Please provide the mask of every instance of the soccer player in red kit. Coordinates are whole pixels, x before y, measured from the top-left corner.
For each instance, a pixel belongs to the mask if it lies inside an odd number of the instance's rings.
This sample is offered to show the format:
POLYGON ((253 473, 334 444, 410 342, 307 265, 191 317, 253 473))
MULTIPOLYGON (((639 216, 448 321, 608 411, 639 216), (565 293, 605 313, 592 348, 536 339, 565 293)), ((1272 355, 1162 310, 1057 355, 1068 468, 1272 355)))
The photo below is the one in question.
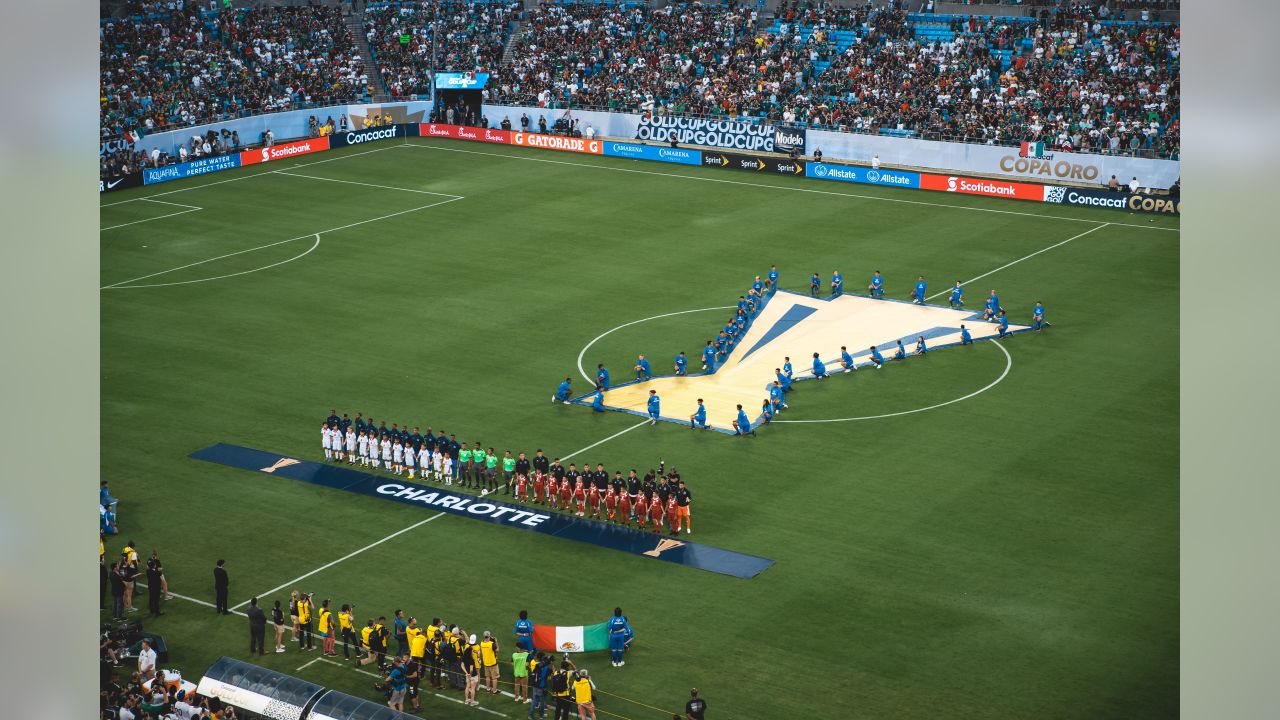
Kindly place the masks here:
POLYGON ((647 500, 643 493, 639 494, 634 508, 637 519, 637 524, 640 529, 644 529, 649 513, 649 509, 647 500))
POLYGON ((543 474, 540 472, 535 472, 533 485, 534 491, 534 504, 544 504, 544 491, 545 487, 543 474))
POLYGON ((580 517, 585 517, 586 501, 586 492, 581 478, 579 478, 575 485, 573 493, 573 498, 577 508, 576 516, 580 517))
POLYGON ((611 486, 606 493, 604 500, 606 511, 606 519, 611 522, 616 520, 618 500, 617 494, 611 486))
POLYGON ((560 495, 560 509, 571 512, 572 510, 571 505, 572 489, 569 481, 567 477, 561 482, 559 491, 560 495))
POLYGON ((590 516, 596 519, 600 519, 600 503, 601 497, 598 487, 593 483, 588 494, 588 499, 590 510, 590 516))
POLYGON ((656 492, 652 494, 649 506, 651 525, 653 532, 657 533, 661 531, 663 519, 663 506, 659 497, 656 492))
POLYGON ((625 492, 619 494, 618 502, 619 504, 619 521, 624 525, 629 525, 631 509, 631 503, 629 495, 625 492))
POLYGON ((666 520, 670 526, 672 534, 678 535, 678 528, 679 524, 678 515, 678 505, 675 497, 675 493, 670 493, 668 499, 665 510, 666 514, 666 520))
POLYGON ((527 503, 528 499, 528 476, 521 474, 516 477, 516 494, 520 503, 523 504, 527 503))

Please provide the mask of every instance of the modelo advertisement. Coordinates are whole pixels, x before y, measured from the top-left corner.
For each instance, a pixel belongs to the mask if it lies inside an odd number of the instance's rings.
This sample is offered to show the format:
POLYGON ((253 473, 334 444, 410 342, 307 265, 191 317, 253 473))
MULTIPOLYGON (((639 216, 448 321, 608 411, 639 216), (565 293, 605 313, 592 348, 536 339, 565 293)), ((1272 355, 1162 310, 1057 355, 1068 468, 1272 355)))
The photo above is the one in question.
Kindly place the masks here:
POLYGON ((248 165, 278 160, 321 151, 326 151, 330 149, 330 136, 325 136, 281 144, 240 153, 240 165, 248 165))
POLYGON ((872 169, 834 164, 809 162, 806 166, 806 177, 819 179, 916 189, 920 188, 920 173, 872 169))
POLYGON ((784 153, 789 153, 793 150, 800 154, 804 154, 806 142, 806 129, 793 127, 776 127, 774 131, 774 151, 784 153))
POLYGON ((381 140, 416 136, 418 125, 399 124, 344 132, 336 132, 329 136, 330 148, 338 148, 381 140))
POLYGON ((635 138, 641 140, 664 143, 674 140, 678 143, 762 152, 775 152, 775 129, 772 125, 750 123, 738 121, 667 117, 641 117, 635 138))
POLYGON ((702 162, 702 151, 649 145, 637 143, 629 143, 606 141, 603 145, 603 155, 681 164, 698 165, 702 162))
POLYGON ((927 174, 920 174, 920 189, 964 194, 1043 202, 1043 185, 997 180, 982 179, 957 176, 947 176, 927 174))
POLYGON ((143 170, 143 182, 147 185, 206 174, 239 167, 241 163, 241 153, 231 154, 199 159, 179 164, 155 168, 148 168, 143 170))
POLYGON ((1043 192, 1043 201, 1046 203, 1125 210, 1139 212, 1174 215, 1180 215, 1180 202, 1177 198, 1139 193, 1115 192, 1091 189, 1084 189, 1054 186, 1045 186, 1043 192))
POLYGON ((760 173, 774 173, 788 175, 805 175, 807 162, 782 158, 746 155, 733 153, 707 152, 705 150, 702 154, 702 165, 705 166, 748 171, 760 173))

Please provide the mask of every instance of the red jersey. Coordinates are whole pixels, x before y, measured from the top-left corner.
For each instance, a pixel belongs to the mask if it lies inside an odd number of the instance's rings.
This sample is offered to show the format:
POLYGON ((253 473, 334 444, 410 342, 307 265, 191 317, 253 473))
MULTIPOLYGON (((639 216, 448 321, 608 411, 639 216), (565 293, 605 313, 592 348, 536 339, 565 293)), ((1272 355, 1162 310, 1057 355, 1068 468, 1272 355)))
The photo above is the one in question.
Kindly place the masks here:
POLYGON ((606 494, 604 500, 607 519, 612 520, 616 517, 616 513, 618 501, 617 494, 610 489, 606 494))
POLYGON ((621 516, 621 522, 628 524, 630 519, 631 503, 629 496, 623 492, 618 499, 619 509, 621 516))
POLYGON ((635 512, 641 525, 643 525, 649 512, 648 507, 648 503, 646 499, 643 495, 640 495, 635 505, 635 512))
POLYGON ((544 479, 541 473, 535 474, 534 483, 535 503, 541 504, 544 500, 544 491, 545 487, 544 483, 544 479))
POLYGON ((573 498, 579 503, 585 502, 586 496, 586 492, 581 482, 579 482, 575 487, 573 491, 573 498))
POLYGON ((524 475, 518 475, 516 481, 516 493, 521 503, 527 502, 528 490, 528 478, 524 475))
POLYGON ((649 505, 649 515, 655 530, 660 527, 663 517, 663 507, 659 498, 655 494, 649 505))
POLYGON ((567 479, 561 482, 559 496, 560 494, 561 507, 567 507, 569 506, 572 494, 572 489, 567 479))
POLYGON ((677 520, 677 511, 678 505, 673 492, 669 497, 666 507, 666 518, 673 530, 676 526, 677 520))

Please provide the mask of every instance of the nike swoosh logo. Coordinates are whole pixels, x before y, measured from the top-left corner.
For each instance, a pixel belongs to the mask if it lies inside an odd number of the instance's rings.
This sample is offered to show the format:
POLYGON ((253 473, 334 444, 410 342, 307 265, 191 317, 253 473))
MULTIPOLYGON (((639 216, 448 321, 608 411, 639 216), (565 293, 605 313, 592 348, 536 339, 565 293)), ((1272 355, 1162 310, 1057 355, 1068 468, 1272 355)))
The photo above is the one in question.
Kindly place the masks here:
POLYGON ((120 178, 113 182, 108 181, 107 186, 108 190, 113 188, 122 182, 124 178, 120 178))

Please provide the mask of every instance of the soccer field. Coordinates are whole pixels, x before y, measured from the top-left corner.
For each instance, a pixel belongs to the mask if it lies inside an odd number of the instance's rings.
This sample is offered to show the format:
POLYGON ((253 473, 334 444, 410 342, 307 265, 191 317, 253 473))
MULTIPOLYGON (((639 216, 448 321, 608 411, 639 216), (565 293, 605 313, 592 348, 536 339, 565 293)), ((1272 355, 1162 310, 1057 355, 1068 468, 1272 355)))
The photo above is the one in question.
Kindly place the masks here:
MULTIPOLYGON (((590 625, 622 605, 638 637, 623 669, 609 667, 606 652, 576 656, 600 687, 600 717, 668 720, 697 686, 713 718, 1166 718, 1178 713, 1178 222, 1171 218, 786 178, 416 138, 341 150, 105 195, 101 213, 102 474, 121 503, 122 534, 108 544, 109 558, 133 537, 143 557, 158 548, 173 593, 211 604, 213 561, 227 559, 233 607, 259 594, 268 605, 294 588, 355 606, 358 622, 402 608, 424 623, 436 615, 475 633, 491 629, 509 651, 519 609, 541 625, 590 625), (996 287, 1013 323, 1028 323, 1033 302, 1044 300, 1052 329, 937 351, 886 368, 798 384, 780 421, 747 439, 547 402, 559 381, 588 369, 603 361, 623 381, 641 351, 663 372, 681 349, 695 361, 737 297, 776 263, 785 289, 808 294, 807 276, 841 270, 855 293, 878 268, 899 301, 921 273, 936 293, 962 279, 970 308, 996 287), (189 459, 191 452, 222 442, 321 461, 319 425, 331 410, 456 433, 459 440, 622 469, 676 466, 693 491, 694 541, 776 561, 749 580, 450 515, 414 507, 189 459)), ((249 660, 245 620, 180 597, 145 627, 166 637, 173 665, 195 680, 221 654, 249 660)), ((291 649, 259 664, 380 702, 366 675, 291 649)), ((480 710, 461 705, 458 691, 423 695, 424 717, 524 716, 527 706, 482 693, 480 710)))

